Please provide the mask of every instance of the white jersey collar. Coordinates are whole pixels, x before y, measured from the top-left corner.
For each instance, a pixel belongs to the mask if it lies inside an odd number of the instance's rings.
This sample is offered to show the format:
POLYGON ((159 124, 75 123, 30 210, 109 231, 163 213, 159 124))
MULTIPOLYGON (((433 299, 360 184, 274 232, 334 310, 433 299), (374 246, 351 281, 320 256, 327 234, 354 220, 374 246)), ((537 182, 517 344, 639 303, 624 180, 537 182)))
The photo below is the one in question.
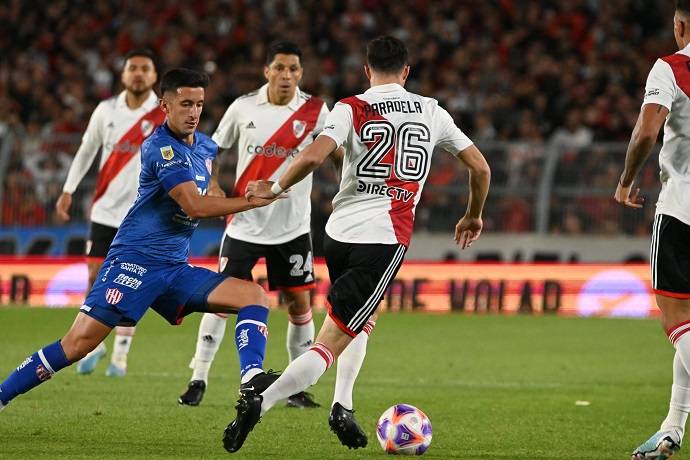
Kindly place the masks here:
MULTIPOLYGON (((152 110, 154 106, 158 104, 158 97, 154 91, 151 91, 149 96, 147 99, 138 110, 143 108, 147 110, 152 110)), ((123 90, 117 97, 116 101, 116 105, 118 109, 123 109, 132 110, 127 106, 126 99, 126 90, 123 90)))
POLYGON ((405 91, 405 89, 400 85, 396 83, 391 83, 387 84, 378 85, 374 86, 365 91, 365 93, 383 93, 394 92, 405 91))
MULTIPOLYGON (((268 83, 262 86, 258 91, 257 100, 257 105, 267 104, 269 103, 268 96, 268 83)), ((297 87, 293 98, 287 105, 291 110, 295 111, 299 108, 299 104, 301 97, 301 92, 299 87, 297 87)))

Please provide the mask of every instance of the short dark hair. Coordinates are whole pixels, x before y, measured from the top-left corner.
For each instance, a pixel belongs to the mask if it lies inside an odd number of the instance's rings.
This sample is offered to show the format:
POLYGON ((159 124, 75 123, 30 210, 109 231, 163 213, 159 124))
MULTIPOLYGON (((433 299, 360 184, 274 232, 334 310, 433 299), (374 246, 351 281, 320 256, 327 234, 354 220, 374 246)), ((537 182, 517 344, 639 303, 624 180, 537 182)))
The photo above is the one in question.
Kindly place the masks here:
POLYGON ((690 15, 690 0, 676 0, 676 10, 684 13, 690 15))
POLYGON ((273 61, 276 55, 277 54, 296 55, 299 59, 301 65, 302 59, 302 53, 299 47, 295 43, 287 41, 278 41, 271 43, 268 47, 266 57, 266 65, 270 65, 273 61))
POLYGON ((186 68, 177 68, 166 71, 161 80, 160 88, 161 94, 163 94, 170 91, 175 92, 181 87, 197 87, 206 88, 209 83, 209 78, 207 74, 186 68))
POLYGON ((152 62, 155 69, 157 69, 157 64, 155 55, 151 49, 145 48, 138 48, 129 51, 124 57, 123 62, 123 67, 130 58, 135 57, 142 57, 149 58, 152 62))
POLYGON ((367 44, 366 55, 368 66, 375 71, 387 74, 396 74, 402 71, 404 67, 408 64, 408 52, 404 43, 400 40, 391 36, 381 36, 374 39, 367 44))

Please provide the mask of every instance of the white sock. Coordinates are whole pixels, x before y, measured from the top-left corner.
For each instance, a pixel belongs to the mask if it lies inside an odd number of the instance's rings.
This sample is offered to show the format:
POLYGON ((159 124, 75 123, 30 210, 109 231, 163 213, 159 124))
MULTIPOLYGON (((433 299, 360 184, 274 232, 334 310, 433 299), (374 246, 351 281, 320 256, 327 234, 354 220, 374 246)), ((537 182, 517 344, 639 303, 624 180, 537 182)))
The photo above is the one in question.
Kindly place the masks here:
POLYGON ((192 380, 201 380, 208 384, 208 376, 211 365, 223 339, 226 328, 226 317, 222 317, 211 313, 205 313, 202 318, 199 328, 195 355, 190 364, 190 368, 193 368, 192 380))
POLYGON ((287 342, 287 348, 290 362, 291 362, 308 350, 313 345, 315 329, 311 309, 303 315, 288 315, 287 342))
POLYGON ((113 351, 111 357, 111 363, 118 367, 123 369, 127 367, 127 358, 130 347, 133 339, 133 335, 126 335, 116 334, 114 340, 113 347, 113 351))
POLYGON ((334 357, 331 351, 325 345, 316 342, 313 347, 290 363, 278 379, 262 393, 263 400, 261 408, 261 414, 262 416, 278 402, 292 395, 300 392, 315 384, 318 380, 334 361, 334 357))
POLYGON ((366 350, 369 334, 373 328, 373 323, 370 329, 361 332, 354 338, 341 354, 337 361, 337 372, 334 395, 333 404, 339 403, 346 409, 353 410, 353 392, 354 384, 363 363, 366 354, 366 350))
POLYGON ((666 418, 662 423, 660 429, 664 431, 675 431, 679 437, 680 442, 683 437, 686 423, 690 409, 690 373, 688 372, 690 361, 690 334, 682 334, 675 343, 676 351, 673 364, 673 382, 668 414, 666 418))

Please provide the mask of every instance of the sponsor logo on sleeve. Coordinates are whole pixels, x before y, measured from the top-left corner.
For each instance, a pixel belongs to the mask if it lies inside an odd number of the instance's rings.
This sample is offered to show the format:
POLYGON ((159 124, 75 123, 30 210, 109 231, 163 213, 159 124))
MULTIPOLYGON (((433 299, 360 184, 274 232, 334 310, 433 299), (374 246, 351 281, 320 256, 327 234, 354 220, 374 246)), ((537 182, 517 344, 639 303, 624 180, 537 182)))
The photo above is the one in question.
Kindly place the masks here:
POLYGON ((171 146, 165 146, 160 148, 161 154, 164 160, 170 160, 174 157, 174 153, 173 150, 171 146))
POLYGON ((652 88, 654 89, 650 89, 646 94, 645 97, 654 96, 656 96, 660 94, 660 90, 656 88, 652 88))
POLYGON ((205 164, 208 172, 209 174, 213 174, 212 173, 213 160, 211 158, 206 158, 205 160, 205 164))

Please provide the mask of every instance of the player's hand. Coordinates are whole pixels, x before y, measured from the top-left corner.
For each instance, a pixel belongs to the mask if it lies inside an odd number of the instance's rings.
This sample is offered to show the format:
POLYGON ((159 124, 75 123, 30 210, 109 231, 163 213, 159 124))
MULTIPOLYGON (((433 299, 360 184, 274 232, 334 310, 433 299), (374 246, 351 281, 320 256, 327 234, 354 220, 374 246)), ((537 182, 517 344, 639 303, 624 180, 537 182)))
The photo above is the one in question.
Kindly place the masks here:
POLYGON ((633 188, 633 183, 627 186, 625 186, 619 181, 614 197, 615 201, 619 203, 629 207, 638 209, 643 207, 644 201, 644 197, 639 197, 640 188, 633 188))
POLYGON ((59 197, 56 203, 56 211, 58 219, 65 222, 70 220, 69 210, 71 206, 72 202, 72 195, 69 193, 63 192, 59 197))
POLYGON ((265 198, 254 196, 246 199, 255 207, 262 207, 270 204, 275 201, 287 198, 286 194, 282 193, 282 194, 275 196, 271 198, 265 198))
POLYGON ((276 195, 270 190, 274 183, 273 181, 260 180, 256 181, 250 181, 247 185, 245 192, 245 197, 251 202, 251 198, 270 199, 272 200, 276 198, 276 195))
POLYGON ((474 241, 478 239, 481 233, 483 226, 483 222, 481 218, 475 218, 464 216, 456 225, 454 238, 456 243, 463 249, 470 247, 474 241))

